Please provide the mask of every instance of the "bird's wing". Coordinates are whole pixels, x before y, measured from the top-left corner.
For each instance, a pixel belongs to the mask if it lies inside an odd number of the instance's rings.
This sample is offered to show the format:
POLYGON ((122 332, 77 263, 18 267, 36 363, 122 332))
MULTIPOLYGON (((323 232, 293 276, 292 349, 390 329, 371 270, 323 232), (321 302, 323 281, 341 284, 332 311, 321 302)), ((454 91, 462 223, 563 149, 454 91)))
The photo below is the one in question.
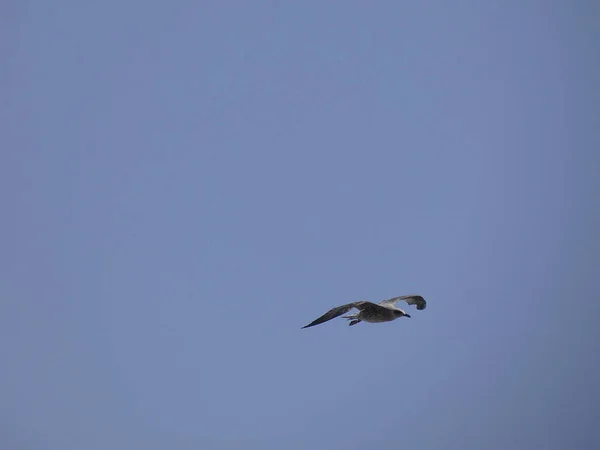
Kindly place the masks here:
POLYGON ((383 306, 394 306, 399 300, 406 301, 410 305, 416 305, 417 310, 422 310, 426 308, 426 303, 425 299, 421 296, 417 295, 406 295, 402 296, 396 297, 381 301, 379 304, 383 306))
POLYGON ((376 305, 370 302, 363 301, 359 301, 343 305, 333 308, 326 313, 309 324, 301 328, 306 328, 314 326, 323 323, 339 316, 349 311, 350 309, 355 308, 361 310, 369 305, 376 306, 376 305))

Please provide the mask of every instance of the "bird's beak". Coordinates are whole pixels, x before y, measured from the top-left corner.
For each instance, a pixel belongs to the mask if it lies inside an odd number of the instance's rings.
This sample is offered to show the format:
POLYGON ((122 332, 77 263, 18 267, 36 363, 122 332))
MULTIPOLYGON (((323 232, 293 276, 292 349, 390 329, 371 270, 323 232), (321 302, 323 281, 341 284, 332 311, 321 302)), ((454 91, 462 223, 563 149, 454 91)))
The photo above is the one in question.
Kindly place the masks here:
POLYGON ((411 318, 412 317, 408 314, 405 314, 405 317, 411 318))

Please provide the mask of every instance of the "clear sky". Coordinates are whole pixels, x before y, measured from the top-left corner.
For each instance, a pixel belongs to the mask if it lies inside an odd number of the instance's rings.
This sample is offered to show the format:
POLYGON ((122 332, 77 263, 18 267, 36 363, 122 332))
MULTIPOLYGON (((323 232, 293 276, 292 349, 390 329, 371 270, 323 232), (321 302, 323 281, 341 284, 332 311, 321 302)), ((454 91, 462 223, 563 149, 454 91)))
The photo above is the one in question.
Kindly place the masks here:
POLYGON ((172 1, 7 1, 0 5, 0 207, 0 446, 6 450, 319 449, 600 449, 600 287, 600 57, 600 3, 591 1, 172 1), (301 327, 336 305, 358 300, 378 300, 409 293, 423 294, 429 304, 423 312, 407 306, 411 319, 349 327, 342 318, 302 331, 301 327))

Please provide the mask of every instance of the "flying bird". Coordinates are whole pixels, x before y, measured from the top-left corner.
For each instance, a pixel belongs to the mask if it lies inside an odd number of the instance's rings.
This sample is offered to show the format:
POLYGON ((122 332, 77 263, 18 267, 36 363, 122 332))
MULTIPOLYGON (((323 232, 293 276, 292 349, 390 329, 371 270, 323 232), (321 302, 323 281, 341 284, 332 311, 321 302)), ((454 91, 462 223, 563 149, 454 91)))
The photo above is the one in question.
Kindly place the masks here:
POLYGON ((410 318, 411 316, 401 309, 394 307, 398 301, 404 301, 410 305, 416 305, 416 310, 423 310, 426 306, 426 301, 422 296, 416 295, 406 295, 404 296, 395 297, 376 303, 365 301, 359 301, 343 305, 333 308, 323 315, 302 328, 308 328, 328 321, 344 314, 354 308, 359 311, 355 313, 347 316, 342 316, 350 321, 349 326, 355 325, 363 321, 371 323, 389 322, 401 317, 406 317, 410 318))

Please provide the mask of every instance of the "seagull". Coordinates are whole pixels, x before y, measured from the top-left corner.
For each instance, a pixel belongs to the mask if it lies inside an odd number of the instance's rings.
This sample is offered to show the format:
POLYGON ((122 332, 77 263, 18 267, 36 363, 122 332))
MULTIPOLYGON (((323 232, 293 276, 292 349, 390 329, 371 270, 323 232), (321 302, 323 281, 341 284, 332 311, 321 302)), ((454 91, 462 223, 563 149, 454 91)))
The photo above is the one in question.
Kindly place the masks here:
POLYGON ((355 325, 363 321, 371 323, 389 322, 401 317, 406 317, 410 318, 411 316, 401 309, 394 307, 398 301, 404 301, 411 305, 416 305, 416 310, 423 310, 426 306, 426 301, 422 296, 416 295, 406 295, 391 298, 377 303, 366 301, 359 301, 339 306, 332 309, 306 326, 302 327, 302 329, 314 326, 323 323, 346 313, 353 308, 358 309, 358 312, 347 316, 342 316, 350 321, 349 326, 355 325))

